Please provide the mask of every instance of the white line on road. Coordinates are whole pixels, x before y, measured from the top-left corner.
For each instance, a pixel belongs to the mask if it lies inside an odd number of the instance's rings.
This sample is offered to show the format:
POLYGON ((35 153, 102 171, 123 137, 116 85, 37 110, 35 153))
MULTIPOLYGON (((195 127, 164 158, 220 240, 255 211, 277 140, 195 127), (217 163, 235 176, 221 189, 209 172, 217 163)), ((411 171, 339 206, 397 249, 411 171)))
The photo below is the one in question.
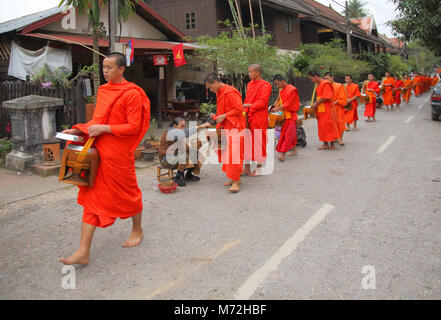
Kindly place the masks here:
POLYGON ((272 272, 276 270, 281 262, 287 257, 293 253, 296 248, 306 237, 326 216, 329 213, 333 210, 334 206, 329 204, 325 204, 289 239, 278 250, 263 266, 250 276, 234 295, 234 298, 238 300, 246 300, 252 297, 257 289, 268 276, 272 272))
POLYGON ((420 105, 419 107, 418 105, 418 110, 422 108, 423 106, 424 105, 420 105))
POLYGON ((413 115, 409 117, 405 122, 405 123, 409 123, 413 118, 414 116, 413 115))
POLYGON ((377 154, 379 154, 385 151, 388 146, 393 142, 396 137, 397 136, 392 136, 390 137, 389 137, 387 141, 377 150, 377 154))

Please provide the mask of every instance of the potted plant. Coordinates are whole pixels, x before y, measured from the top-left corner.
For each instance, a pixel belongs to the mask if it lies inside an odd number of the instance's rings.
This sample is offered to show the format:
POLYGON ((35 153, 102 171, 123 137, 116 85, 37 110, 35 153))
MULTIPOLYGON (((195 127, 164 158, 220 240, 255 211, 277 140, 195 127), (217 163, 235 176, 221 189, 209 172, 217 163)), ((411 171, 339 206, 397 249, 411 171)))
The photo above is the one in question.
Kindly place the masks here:
POLYGON ((141 143, 136 149, 135 152, 135 159, 139 160, 140 158, 141 160, 143 156, 142 151, 146 149, 145 148, 141 143))
POLYGON ((204 123, 205 122, 209 119, 212 114, 216 114, 217 105, 216 107, 216 105, 209 102, 205 102, 207 103, 202 103, 200 107, 200 116, 201 114, 200 121, 201 119, 204 123))
POLYGON ((95 108, 94 97, 95 96, 85 96, 86 108, 86 122, 92 120, 95 108))
POLYGON ((158 150, 159 149, 160 141, 158 137, 154 135, 154 131, 157 127, 157 123, 156 119, 152 119, 150 123, 150 126, 148 134, 148 138, 145 142, 144 145, 146 149, 149 148, 158 150))
POLYGON ((144 160, 149 162, 154 161, 155 157, 158 152, 158 150, 153 147, 147 140, 144 148, 141 152, 144 160))

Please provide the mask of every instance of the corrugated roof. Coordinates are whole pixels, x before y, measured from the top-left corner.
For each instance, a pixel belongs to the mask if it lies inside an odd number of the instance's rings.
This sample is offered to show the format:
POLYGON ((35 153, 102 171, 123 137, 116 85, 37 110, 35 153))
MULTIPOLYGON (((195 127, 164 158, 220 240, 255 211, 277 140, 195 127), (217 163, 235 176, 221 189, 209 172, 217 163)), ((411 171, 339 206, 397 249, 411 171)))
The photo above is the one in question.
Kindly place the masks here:
POLYGON ((49 17, 62 12, 63 8, 58 6, 53 8, 32 14, 20 17, 15 19, 0 23, 0 34, 6 33, 12 31, 19 30, 33 23, 38 21, 49 17))
POLYGON ((297 13, 310 14, 314 14, 314 13, 309 7, 304 5, 303 1, 293 0, 262 0, 262 4, 265 4, 269 6, 276 7, 283 9, 289 9, 297 13))
MULTIPOLYGON (((25 33, 24 36, 39 38, 64 42, 69 43, 79 43, 84 45, 93 46, 93 37, 86 35, 69 34, 47 33, 25 33)), ((180 42, 167 41, 153 40, 134 38, 134 47, 138 49, 162 49, 171 50, 175 46, 179 44, 180 42)), ((99 47, 109 47, 108 37, 99 39, 99 47)), ((188 43, 184 43, 183 46, 185 50, 193 50, 197 47, 195 45, 188 43)), ((126 43, 132 38, 123 37, 119 38, 121 43, 126 43)))
MULTIPOLYGON (((304 0, 303 2, 308 5, 309 5, 315 9, 318 15, 307 17, 301 17, 302 19, 314 21, 315 22, 332 28, 335 30, 345 33, 346 31, 346 22, 345 17, 332 8, 324 5, 313 0, 304 0)), ((366 34, 366 31, 360 28, 358 24, 352 24, 351 29, 353 36, 369 41, 380 42, 384 44, 388 44, 380 37, 366 34)))

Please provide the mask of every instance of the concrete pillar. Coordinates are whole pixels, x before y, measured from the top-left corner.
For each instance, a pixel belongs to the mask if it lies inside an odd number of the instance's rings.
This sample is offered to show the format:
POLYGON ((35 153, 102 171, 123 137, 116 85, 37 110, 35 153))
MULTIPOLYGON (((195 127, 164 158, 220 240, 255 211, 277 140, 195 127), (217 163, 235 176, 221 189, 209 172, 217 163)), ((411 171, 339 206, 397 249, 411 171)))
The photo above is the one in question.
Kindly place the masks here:
POLYGON ((32 95, 3 102, 3 108, 10 110, 11 116, 12 142, 13 145, 12 150, 6 157, 6 168, 16 171, 25 172, 31 165, 43 163, 43 143, 49 143, 58 140, 54 138, 56 131, 56 109, 64 104, 64 99, 32 95))

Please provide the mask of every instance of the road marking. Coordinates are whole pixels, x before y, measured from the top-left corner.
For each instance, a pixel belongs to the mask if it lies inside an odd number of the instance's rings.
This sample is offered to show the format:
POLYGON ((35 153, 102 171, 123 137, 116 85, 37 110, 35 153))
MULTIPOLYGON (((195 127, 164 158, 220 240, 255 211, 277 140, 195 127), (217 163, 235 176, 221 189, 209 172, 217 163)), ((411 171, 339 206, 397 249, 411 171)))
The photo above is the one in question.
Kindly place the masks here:
POLYGON ((212 256, 208 258, 204 259, 202 259, 200 263, 190 272, 183 276, 179 278, 156 290, 152 293, 147 296, 146 299, 150 299, 160 294, 161 293, 166 291, 175 286, 180 282, 199 269, 204 265, 210 262, 218 257, 222 254, 238 244, 243 240, 239 239, 238 240, 228 243, 212 256))
POLYGON ((390 137, 389 137, 387 141, 377 150, 377 154, 379 154, 385 151, 388 146, 393 142, 396 137, 397 136, 392 136, 390 137))
POLYGON ((413 118, 414 116, 413 115, 409 117, 405 122, 405 123, 409 123, 413 118))
POLYGON ((289 239, 278 250, 263 266, 250 276, 234 295, 234 298, 238 300, 246 300, 252 297, 257 289, 268 276, 272 272, 276 270, 281 262, 287 257, 293 253, 296 248, 306 237, 326 216, 329 213, 334 209, 334 206, 329 204, 325 204, 289 239))
POLYGON ((417 107, 419 108, 417 109, 421 109, 423 106, 423 105, 421 105, 417 107))

